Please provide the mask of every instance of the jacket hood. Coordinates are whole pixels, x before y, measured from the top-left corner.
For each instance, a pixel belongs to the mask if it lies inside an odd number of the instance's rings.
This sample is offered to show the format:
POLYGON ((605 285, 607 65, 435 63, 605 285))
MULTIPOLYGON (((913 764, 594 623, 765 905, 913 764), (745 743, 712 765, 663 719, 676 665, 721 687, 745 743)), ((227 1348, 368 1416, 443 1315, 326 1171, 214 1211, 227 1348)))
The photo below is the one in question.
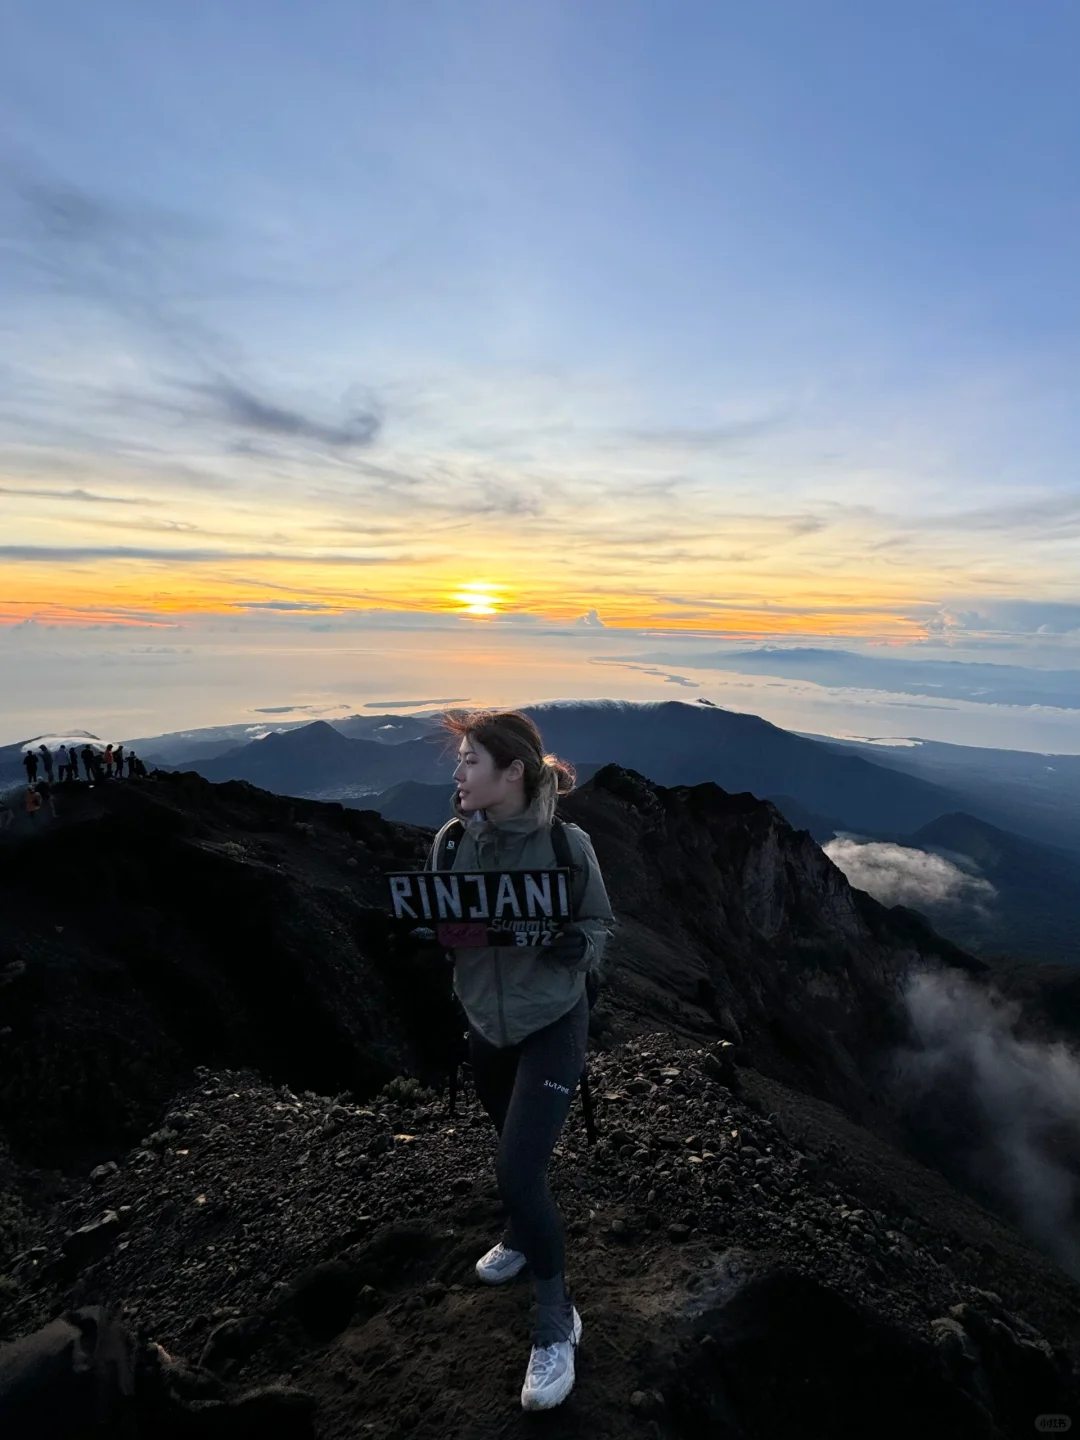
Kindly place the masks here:
POLYGON ((477 836, 493 832, 526 834, 551 825, 554 815, 558 797, 557 788, 558 782, 556 772, 553 767, 544 764, 535 796, 523 812, 504 820, 488 821, 483 810, 468 811, 462 808, 456 791, 452 799, 452 808, 454 816, 463 822, 468 830, 477 836))

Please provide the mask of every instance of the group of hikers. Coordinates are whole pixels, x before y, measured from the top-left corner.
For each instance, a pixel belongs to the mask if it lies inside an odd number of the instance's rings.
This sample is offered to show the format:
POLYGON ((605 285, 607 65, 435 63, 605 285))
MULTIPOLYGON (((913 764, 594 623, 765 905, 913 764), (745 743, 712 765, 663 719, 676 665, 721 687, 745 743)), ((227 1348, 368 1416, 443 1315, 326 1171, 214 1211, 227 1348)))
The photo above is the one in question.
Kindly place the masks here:
MULTIPOLYGON (((78 744, 61 744, 53 751, 44 743, 25 751, 22 762, 27 776, 25 807, 28 818, 33 819, 46 805, 53 817, 57 815, 53 785, 79 781, 79 766, 81 761, 86 782, 92 784, 123 779, 129 779, 142 778, 147 775, 146 767, 137 755, 120 744, 102 747, 87 743, 80 748, 78 744)), ((0 795, 0 831, 6 829, 15 819, 10 797, 0 795)))
POLYGON ((29 786, 39 785, 38 772, 42 769, 44 782, 51 785, 56 767, 59 783, 78 780, 80 759, 83 766, 86 781, 92 783, 124 778, 125 764, 128 778, 144 777, 147 772, 141 760, 130 749, 126 754, 123 744, 109 745, 102 750, 86 743, 80 751, 78 745, 61 744, 54 753, 43 743, 35 749, 26 750, 23 760, 29 786))

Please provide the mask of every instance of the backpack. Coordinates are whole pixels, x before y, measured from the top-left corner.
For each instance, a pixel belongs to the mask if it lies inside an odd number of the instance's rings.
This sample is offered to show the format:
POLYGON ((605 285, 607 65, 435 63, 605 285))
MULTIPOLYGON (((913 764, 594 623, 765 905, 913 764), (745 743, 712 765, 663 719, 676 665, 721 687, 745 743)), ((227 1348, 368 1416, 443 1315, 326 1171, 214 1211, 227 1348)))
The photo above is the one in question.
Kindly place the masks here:
MULTIPOLYGON (((563 820, 556 815, 551 822, 551 836, 557 867, 568 869, 572 874, 571 890, 583 867, 575 863, 563 820)), ((433 866, 435 870, 449 869, 465 829, 463 822, 456 817, 443 831, 433 866)), ((588 1060, 586 1056, 579 1084, 587 1138, 590 1145, 596 1141, 596 1130, 588 1072, 588 1060)), ((594 966, 586 972, 585 993, 590 1014, 595 1004, 600 990, 600 970, 594 966)), ((454 1114, 457 1089, 457 1066, 450 1080, 449 1113, 454 1114)), ((454 960, 450 950, 444 952, 448 961, 454 960)), ((572 899, 571 914, 572 920, 576 909, 572 899)))

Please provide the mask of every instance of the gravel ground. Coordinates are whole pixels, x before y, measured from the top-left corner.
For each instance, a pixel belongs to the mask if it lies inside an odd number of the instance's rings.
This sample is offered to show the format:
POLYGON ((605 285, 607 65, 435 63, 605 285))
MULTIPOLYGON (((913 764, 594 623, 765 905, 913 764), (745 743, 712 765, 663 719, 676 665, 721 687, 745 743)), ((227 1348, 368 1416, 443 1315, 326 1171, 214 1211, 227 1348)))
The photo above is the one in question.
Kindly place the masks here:
MULTIPOLYGON (((651 1034, 591 1059, 600 1141, 589 1147, 576 1101, 550 1172, 568 1230, 568 1273, 584 1323, 576 1389, 554 1416, 523 1417, 517 1398, 528 1357, 529 1273, 499 1290, 478 1284, 472 1265, 499 1233, 503 1216, 493 1180, 494 1128, 471 1096, 449 1117, 444 1103, 413 1096, 363 1104, 268 1086, 250 1072, 201 1070, 139 1147, 102 1169, 58 1214, 54 1228, 10 1268, 18 1324, 29 1330, 70 1304, 117 1303, 138 1339, 164 1347, 164 1384, 176 1409, 207 1424, 257 1395, 274 1412, 260 1433, 474 1439, 540 1423, 564 1435, 823 1435, 903 1433, 947 1420, 952 1435, 1031 1434, 1035 1415, 1077 1409, 1075 1329, 1044 1334, 991 1279, 977 1241, 960 1249, 897 1198, 891 1210, 864 1199, 874 1168, 844 1146, 858 1127, 794 1143, 778 1086, 767 1095, 756 1072, 732 1069, 723 1045, 683 1048, 667 1034, 651 1034)), ((1023 1252, 1059 1280, 1065 1314, 1077 1288, 1032 1252, 1023 1252)))

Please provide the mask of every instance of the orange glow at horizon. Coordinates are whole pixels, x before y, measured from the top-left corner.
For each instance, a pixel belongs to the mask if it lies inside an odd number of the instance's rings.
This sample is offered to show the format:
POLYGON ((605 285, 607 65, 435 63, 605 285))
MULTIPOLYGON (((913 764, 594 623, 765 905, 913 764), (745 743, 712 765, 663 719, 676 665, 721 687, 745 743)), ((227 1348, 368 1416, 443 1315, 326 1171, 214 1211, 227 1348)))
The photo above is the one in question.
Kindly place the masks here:
POLYGON ((928 633, 918 615, 935 609, 931 583, 916 589, 910 576, 791 575, 783 592, 767 573, 742 574, 726 594, 697 571, 674 577, 663 566, 624 576, 599 566, 579 577, 570 567, 554 571, 548 563, 535 580, 525 559, 508 573, 519 557, 503 557, 502 572, 462 582, 460 565, 397 562, 375 565, 346 561, 315 564, 300 557, 216 559, 212 565, 125 558, 60 565, 35 561, 3 567, 7 583, 0 587, 0 627, 27 623, 76 628, 106 625, 151 630, 204 626, 222 622, 276 625, 283 633, 352 615, 362 624, 364 611, 430 616, 434 624, 457 616, 481 623, 500 623, 521 615, 556 625, 573 625, 595 610, 604 629, 755 639, 770 636, 849 638, 887 644, 906 644, 928 633))

